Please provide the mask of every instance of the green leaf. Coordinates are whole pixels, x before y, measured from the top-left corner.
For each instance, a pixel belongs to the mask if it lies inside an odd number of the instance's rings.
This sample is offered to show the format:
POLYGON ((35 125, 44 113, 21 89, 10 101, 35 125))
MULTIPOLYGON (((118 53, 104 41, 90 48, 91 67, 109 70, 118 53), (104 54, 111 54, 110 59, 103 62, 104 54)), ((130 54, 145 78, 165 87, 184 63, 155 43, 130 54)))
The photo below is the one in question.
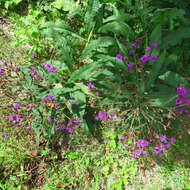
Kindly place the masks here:
POLYGON ((100 37, 100 38, 96 40, 92 40, 84 49, 82 53, 81 58, 85 58, 86 56, 90 57, 97 51, 101 48, 106 48, 110 46, 112 46, 116 43, 115 42, 114 38, 110 37, 100 37))
POLYGON ((164 66, 165 62, 164 63, 165 59, 165 53, 164 53, 160 55, 158 59, 154 64, 152 69, 147 79, 147 84, 145 86, 145 91, 148 91, 153 83, 154 83, 155 80, 158 76, 161 70, 164 66))
POLYGON ((69 82, 75 82, 81 80, 86 80, 90 79, 93 74, 97 68, 98 70, 99 66, 100 68, 101 66, 102 65, 97 62, 94 62, 84 65, 74 72, 72 73, 68 81, 69 82))
POLYGON ((94 28, 95 24, 96 23, 94 18, 97 14, 99 10, 100 6, 100 4, 99 0, 90 0, 88 3, 87 11, 84 18, 85 27, 88 35, 93 28, 94 28))
POLYGON ((103 25, 103 26, 99 28, 98 32, 106 33, 110 33, 110 32, 118 35, 118 36, 122 35, 126 37, 124 38, 130 37, 128 36, 132 35, 132 33, 131 29, 127 24, 123 22, 113 21, 114 22, 107 23, 103 25))
POLYGON ((150 92, 147 96, 148 98, 153 99, 154 99, 154 102, 150 101, 148 103, 149 105, 156 106, 175 106, 175 100, 177 96, 175 95, 177 94, 175 89, 166 85, 159 85, 159 90, 150 92))
POLYGON ((81 106, 82 103, 82 105, 86 104, 86 98, 85 94, 80 91, 76 91, 72 93, 72 99, 73 97, 77 104, 78 102, 81 106))
POLYGON ((55 8, 64 10, 65 11, 69 11, 73 9, 76 5, 74 1, 75 0, 57 0, 53 3, 52 4, 55 8))
POLYGON ((176 87, 180 84, 184 84, 187 89, 189 87, 188 82, 185 78, 178 74, 171 71, 168 71, 162 75, 159 76, 159 79, 163 80, 165 83, 169 85, 175 87, 173 88, 178 88, 176 87))
POLYGON ((190 38, 190 27, 181 27, 177 29, 170 32, 163 40, 164 42, 163 47, 166 48, 171 45, 172 46, 174 46, 181 43, 184 39, 186 39, 190 38))
POLYGON ((156 25, 156 26, 153 30, 150 37, 150 42, 152 43, 156 42, 154 41, 157 40, 157 44, 158 46, 161 41, 162 34, 161 31, 161 25, 156 25))

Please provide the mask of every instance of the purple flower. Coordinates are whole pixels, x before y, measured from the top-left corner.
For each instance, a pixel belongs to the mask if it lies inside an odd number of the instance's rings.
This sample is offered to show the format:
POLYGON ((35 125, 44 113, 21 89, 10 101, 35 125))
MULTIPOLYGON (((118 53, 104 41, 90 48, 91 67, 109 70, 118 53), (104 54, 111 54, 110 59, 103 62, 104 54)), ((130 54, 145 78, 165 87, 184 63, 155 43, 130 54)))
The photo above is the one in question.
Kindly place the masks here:
POLYGON ((7 132, 6 134, 5 132, 4 138, 7 138, 8 136, 7 132))
POLYGON ((51 94, 48 95, 49 100, 53 100, 54 96, 51 94))
POLYGON ((99 96, 99 92, 97 92, 96 91, 95 96, 99 96))
POLYGON ((17 109, 21 106, 17 103, 14 103, 13 106, 16 110, 17 109))
POLYGON ((47 102, 47 98, 46 97, 42 97, 41 100, 45 102, 46 100, 47 102))
POLYGON ((141 149, 139 148, 137 148, 135 154, 137 156, 141 155, 141 149))
POLYGON ((80 121, 75 121, 75 125, 77 126, 80 125, 80 121))
POLYGON ((73 133, 73 129, 71 128, 67 128, 67 130, 69 133, 73 133))
POLYGON ((31 106, 30 104, 29 109, 32 110, 33 108, 32 104, 31 106))
POLYGON ((125 138, 124 134, 123 137, 122 135, 120 139, 122 140, 126 139, 125 138))
POLYGON ((56 66, 54 66, 50 67, 54 70, 56 69, 56 66))
POLYGON ((153 49, 157 48, 157 45, 154 43, 152 43, 152 47, 153 49))
POLYGON ((29 127, 28 130, 31 131, 32 129, 32 127, 29 127))
POLYGON ((144 67, 144 65, 140 65, 139 68, 141 71, 144 67))
POLYGON ((157 60, 157 56, 153 54, 151 56, 151 60, 156 61, 157 60))
POLYGON ((50 117, 48 117, 48 121, 51 122, 52 122, 52 118, 50 117))
POLYGON ((74 120, 69 120, 68 124, 69 126, 73 124, 74 120))
POLYGON ((5 66, 7 65, 7 62, 5 61, 3 61, 2 65, 5 66))
POLYGON ((32 58, 36 57, 37 55, 37 53, 35 52, 32 53, 32 58))
POLYGON ((61 130, 65 130, 66 128, 66 127, 63 123, 61 126, 61 130))
POLYGON ((104 111, 102 110, 101 109, 98 113, 98 115, 100 118, 104 117, 104 111))
POLYGON ((60 128, 56 125, 55 128, 56 131, 60 128))
POLYGON ((160 147, 158 146, 154 147, 153 146, 154 152, 155 154, 159 154, 160 152, 160 147))
POLYGON ((135 154, 130 157, 135 158, 137 157, 137 156, 135 154))
POLYGON ((55 103, 55 106, 59 106, 59 104, 57 103, 55 103))
POLYGON ((75 104, 75 101, 73 100, 71 100, 71 104, 75 104))
POLYGON ((187 91, 183 86, 179 85, 177 89, 178 94, 183 98, 189 95, 187 91))
POLYGON ((115 113, 111 113, 110 115, 112 118, 117 116, 116 115, 115 113))
POLYGON ((16 115, 16 120, 19 121, 21 120, 21 115, 16 115))
POLYGON ((169 147, 170 145, 169 141, 168 143, 167 141, 164 145, 165 148, 169 147))
POLYGON ((43 67, 47 64, 44 63, 42 63, 41 66, 43 67))
POLYGON ((131 69, 132 68, 128 66, 127 69, 127 71, 130 71, 131 69))
POLYGON ((16 67, 14 69, 16 73, 18 70, 18 66, 14 66, 16 67))
POLYGON ((171 144, 176 142, 176 139, 172 137, 171 139, 170 137, 170 142, 171 144))
POLYGON ((118 61, 122 60, 123 57, 119 54, 118 53, 116 57, 118 61))
POLYGON ((88 84, 88 88, 93 88, 94 86, 94 84, 90 82, 88 84))
POLYGON ((184 112, 184 108, 179 108, 178 111, 179 113, 183 113, 184 112))
POLYGON ((140 147, 144 147, 149 145, 149 142, 145 140, 140 140, 142 139, 138 140, 138 145, 139 149, 140 147))
POLYGON ((180 105, 181 102, 182 104, 182 98, 180 97, 176 99, 176 106, 180 105))
POLYGON ((160 139, 162 142, 167 142, 166 137, 167 136, 162 135, 161 134, 160 139))
POLYGON ((160 151, 165 151, 166 150, 164 145, 160 145, 160 151))
POLYGON ((136 47, 136 43, 134 43, 130 45, 130 48, 135 48, 136 47))
POLYGON ((182 99, 184 100, 184 104, 187 105, 189 104, 189 100, 186 98, 182 99))
POLYGON ((142 56, 141 59, 142 62, 146 62, 150 60, 151 58, 152 57, 148 54, 146 54, 142 56))
POLYGON ((39 78, 39 75, 37 74, 36 73, 35 78, 39 78))
POLYGON ((147 155, 147 152, 145 151, 142 152, 143 155, 147 155))
POLYGON ((46 67, 50 67, 50 66, 49 62, 47 65, 46 63, 46 67))
POLYGON ((31 67, 30 70, 33 71, 35 70, 35 67, 31 67))
POLYGON ((12 114, 9 115, 9 120, 12 121, 14 121, 14 118, 12 114))
POLYGON ((129 55, 134 55, 134 51, 132 50, 130 50, 129 53, 129 55))
POLYGON ((34 76, 38 73, 35 72, 33 72, 32 75, 34 76))
POLYGON ((47 71, 49 72, 53 72, 52 66, 51 68, 48 68, 47 71))
POLYGON ((128 66, 130 67, 134 66, 134 63, 133 62, 129 62, 128 66))
POLYGON ((145 49, 147 51, 149 51, 151 49, 148 45, 145 49))
POLYGON ((3 71, 2 67, 1 69, 0 67, 0 73, 4 72, 3 71))

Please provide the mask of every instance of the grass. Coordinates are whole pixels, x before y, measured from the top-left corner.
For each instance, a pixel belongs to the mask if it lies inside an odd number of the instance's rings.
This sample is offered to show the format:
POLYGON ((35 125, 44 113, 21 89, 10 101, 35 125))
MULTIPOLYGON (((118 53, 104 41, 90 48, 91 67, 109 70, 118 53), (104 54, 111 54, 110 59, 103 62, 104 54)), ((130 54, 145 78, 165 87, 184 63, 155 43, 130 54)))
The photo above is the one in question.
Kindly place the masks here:
MULTIPOLYGON (((130 158, 133 151, 133 144, 130 139, 120 140, 121 134, 115 134, 112 128, 103 129, 102 141, 99 141, 97 138, 83 134, 80 136, 70 137, 69 143, 54 147, 46 147, 42 144, 37 150, 35 144, 35 138, 32 132, 30 134, 25 128, 21 134, 14 133, 12 128, 6 126, 6 116, 1 118, 0 123, 1 138, 0 136, 0 189, 35 189, 44 190, 67 189, 92 190, 115 190, 125 189, 134 190, 148 190, 164 190, 169 189, 173 190, 190 189, 190 143, 188 134, 184 133, 168 151, 158 156, 151 155, 138 160, 130 158), (8 138, 4 138, 5 131, 11 134, 8 138)), ((25 55, 26 52, 22 49, 16 49, 10 45, 11 39, 0 36, 0 59, 20 65, 27 62, 25 55)), ((12 101, 6 98, 1 99, 1 104, 8 102, 12 101)), ((0 115, 4 116, 5 110, 0 109, 0 115)), ((189 127, 187 122, 186 127, 189 127)))

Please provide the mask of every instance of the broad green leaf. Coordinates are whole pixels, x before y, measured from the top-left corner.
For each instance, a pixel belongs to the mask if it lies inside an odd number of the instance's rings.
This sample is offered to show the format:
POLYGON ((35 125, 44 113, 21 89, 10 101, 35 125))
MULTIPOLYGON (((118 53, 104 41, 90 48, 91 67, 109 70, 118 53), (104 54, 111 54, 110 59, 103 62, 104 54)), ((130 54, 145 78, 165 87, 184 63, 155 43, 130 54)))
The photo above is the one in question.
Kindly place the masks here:
POLYGON ((157 91, 153 91, 148 94, 147 97, 154 100, 153 103, 151 99, 148 103, 148 104, 154 106, 175 106, 175 100, 177 96, 175 95, 177 94, 175 89, 166 85, 159 85, 159 90, 157 91))
POLYGON ((98 32, 106 33, 110 33, 110 32, 118 35, 122 35, 126 37, 124 38, 130 37, 128 36, 132 34, 132 32, 130 26, 123 22, 113 21, 114 22, 107 23, 103 25, 103 26, 99 28, 98 32))
POLYGON ((101 48, 106 48, 110 46, 113 46, 115 44, 115 40, 111 37, 100 37, 100 38, 96 40, 92 40, 84 49, 81 56, 83 58, 87 56, 90 57, 94 54, 92 53, 97 51, 101 48))
POLYGON ((90 79, 93 74, 96 70, 97 69, 102 66, 100 65, 102 64, 100 64, 97 62, 94 62, 84 65, 74 72, 72 73, 68 82, 75 82, 81 80, 86 80, 90 79))
POLYGON ((152 69, 147 79, 147 84, 145 86, 145 91, 148 91, 150 89, 151 85, 153 85, 155 80, 158 76, 161 70, 164 66, 165 62, 164 63, 165 59, 165 53, 164 53, 160 55, 158 59, 154 64, 152 69))
POLYGON ((184 84, 187 89, 189 87, 188 82, 186 79, 177 73, 175 73, 171 71, 168 71, 162 75, 159 76, 159 79, 163 80, 165 83, 169 85, 175 87, 173 88, 178 88, 176 87, 180 84, 184 84))

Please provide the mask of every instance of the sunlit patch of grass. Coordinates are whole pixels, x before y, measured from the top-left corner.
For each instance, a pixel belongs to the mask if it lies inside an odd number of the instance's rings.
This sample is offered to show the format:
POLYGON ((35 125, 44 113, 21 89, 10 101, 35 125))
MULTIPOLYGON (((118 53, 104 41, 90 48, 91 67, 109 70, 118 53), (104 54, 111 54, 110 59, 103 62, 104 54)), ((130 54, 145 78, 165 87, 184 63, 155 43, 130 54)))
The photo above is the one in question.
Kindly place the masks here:
POLYGON ((8 64, 9 63, 14 63, 16 65, 21 65, 26 63, 27 62, 26 59, 27 54, 26 53, 26 49, 17 47, 16 49, 12 44, 11 46, 12 39, 9 37, 4 35, 0 35, 0 60, 6 60, 8 64))

